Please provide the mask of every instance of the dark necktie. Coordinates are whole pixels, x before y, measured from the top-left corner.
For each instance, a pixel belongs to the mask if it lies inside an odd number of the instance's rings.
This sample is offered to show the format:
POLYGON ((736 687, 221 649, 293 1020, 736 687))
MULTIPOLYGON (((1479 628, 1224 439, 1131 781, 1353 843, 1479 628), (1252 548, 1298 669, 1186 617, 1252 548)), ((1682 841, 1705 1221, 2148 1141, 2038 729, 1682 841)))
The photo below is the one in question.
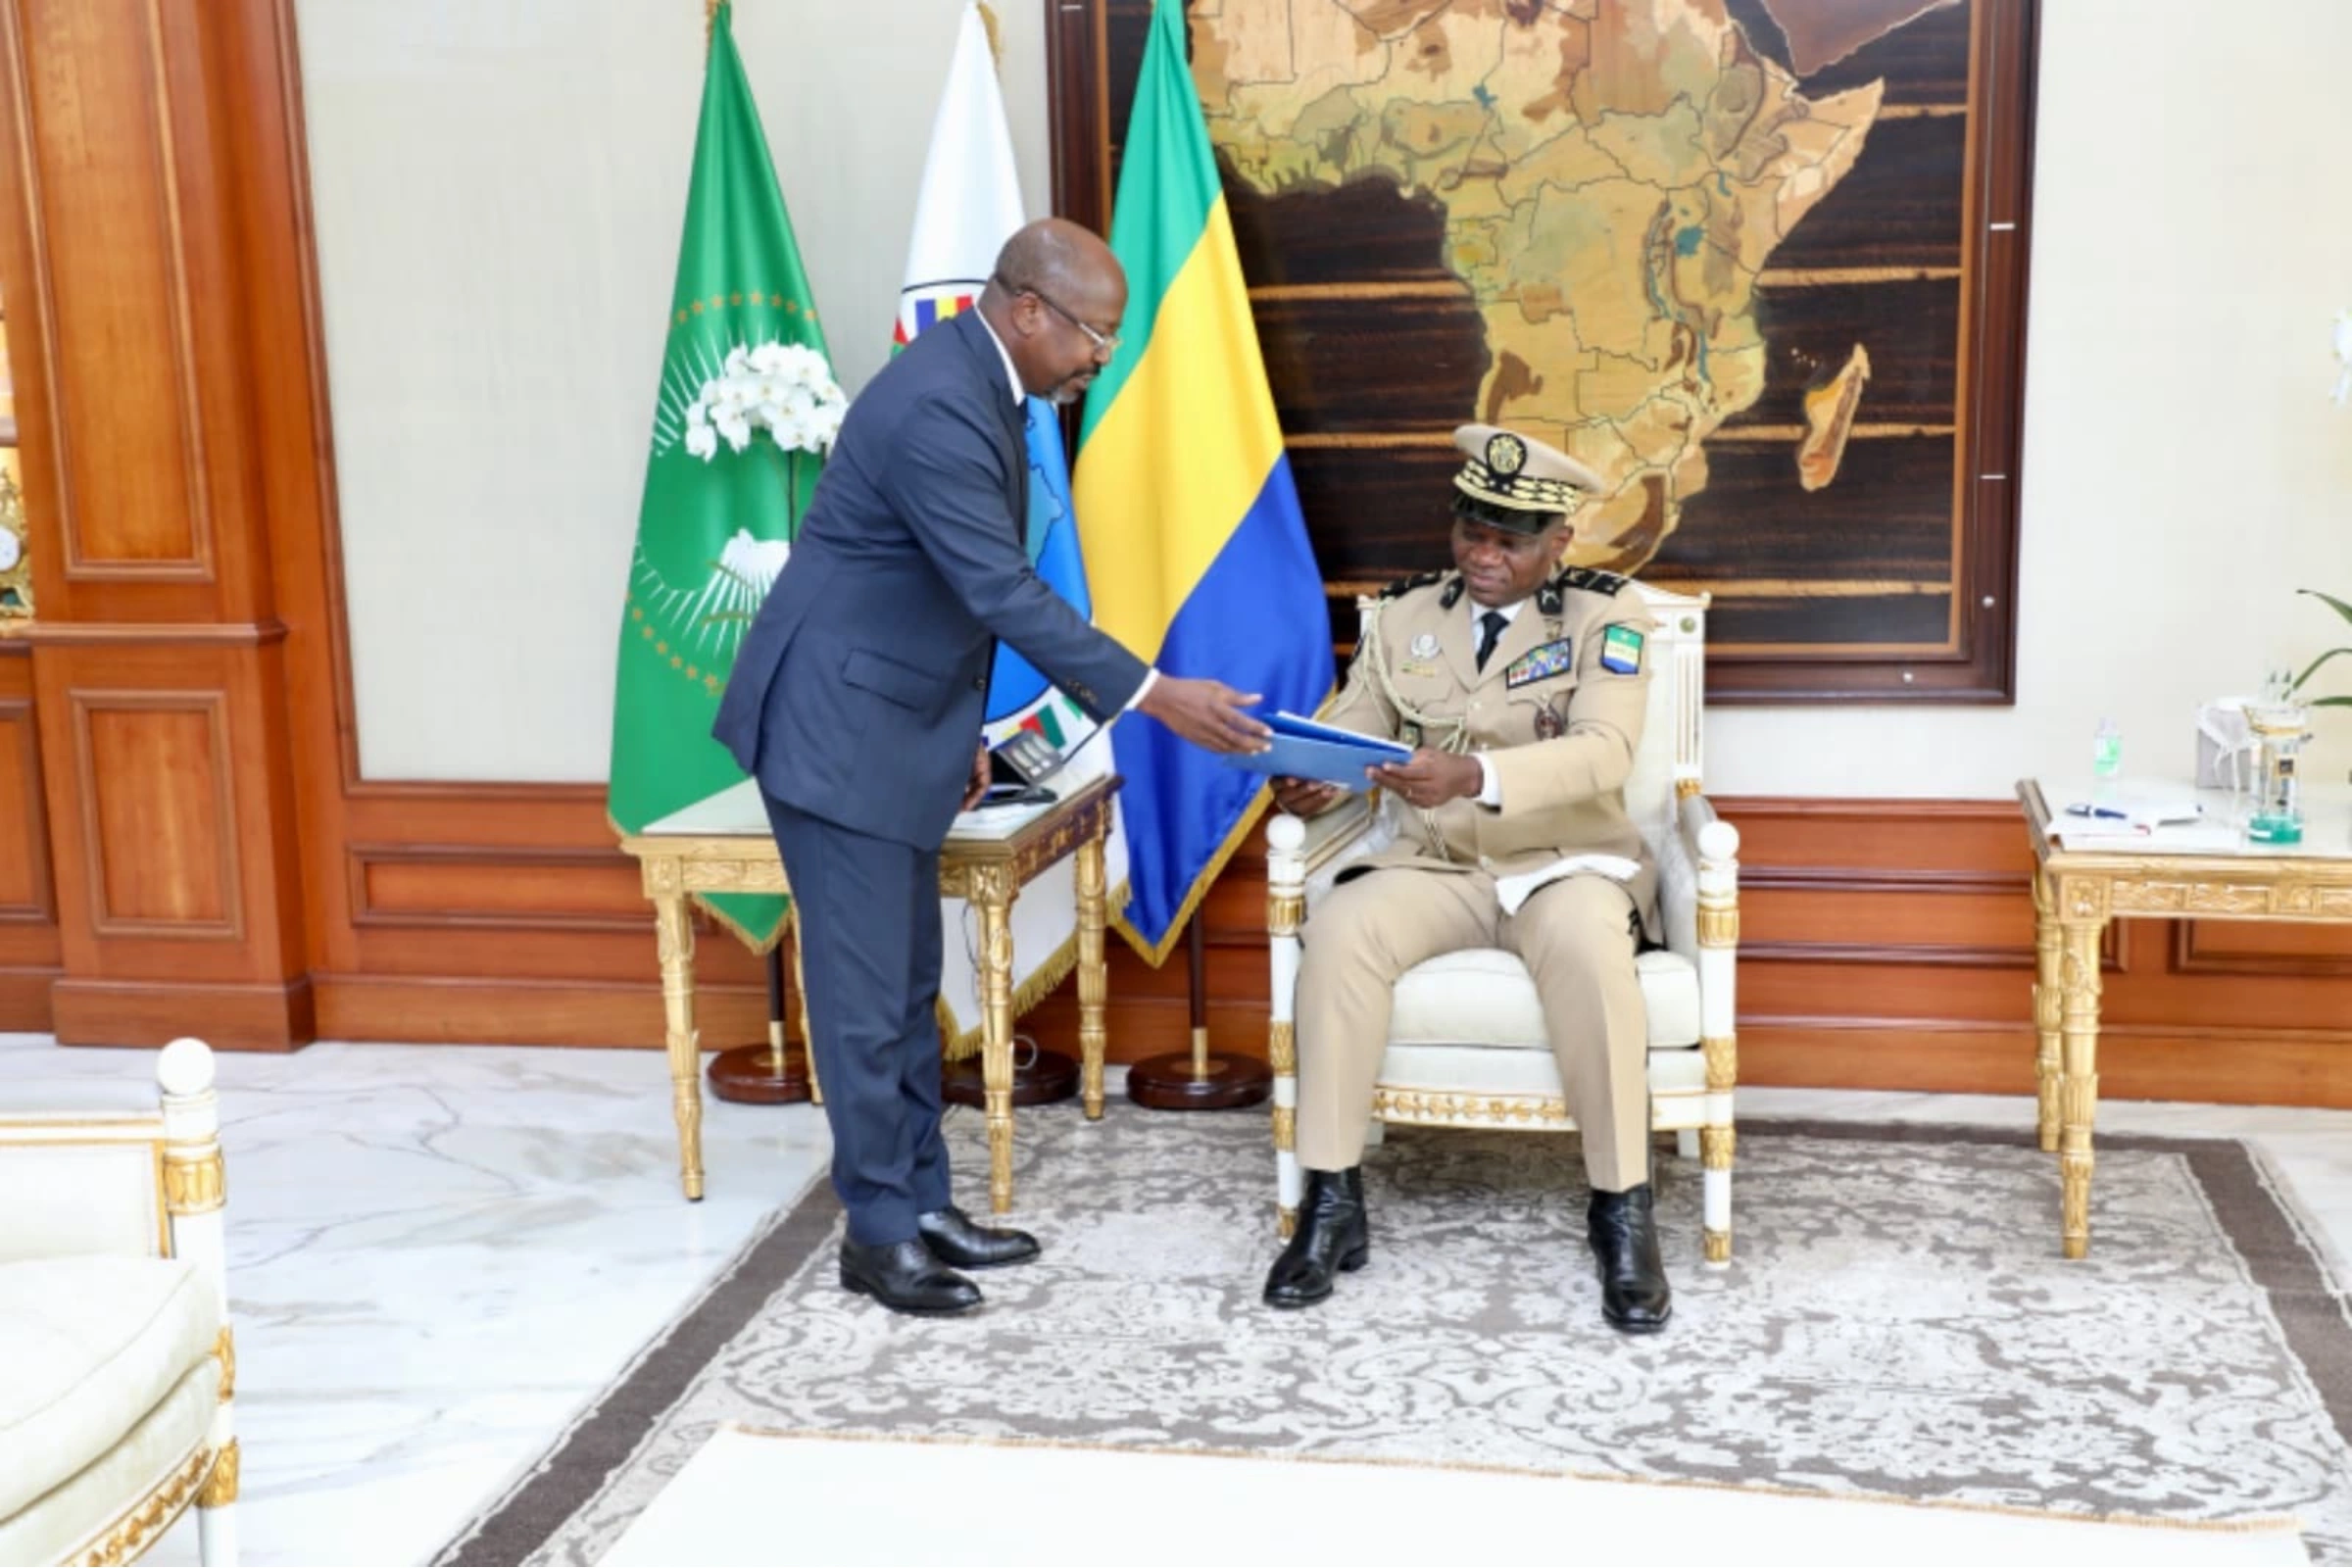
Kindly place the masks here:
POLYGON ((1490 611, 1483 613, 1480 618, 1481 635, 1475 658, 1477 666, 1482 672, 1509 621, 1499 611, 1490 611))

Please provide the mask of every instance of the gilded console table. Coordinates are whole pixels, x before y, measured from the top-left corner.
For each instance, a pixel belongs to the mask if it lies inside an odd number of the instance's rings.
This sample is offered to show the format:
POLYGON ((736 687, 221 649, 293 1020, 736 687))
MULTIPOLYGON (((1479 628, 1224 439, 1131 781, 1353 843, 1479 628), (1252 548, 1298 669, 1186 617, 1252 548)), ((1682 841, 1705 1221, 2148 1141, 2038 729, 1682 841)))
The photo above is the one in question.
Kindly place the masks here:
MULTIPOLYGON (((1106 916, 1105 849, 1118 778, 1097 778, 1049 808, 961 818, 942 849, 941 895, 965 900, 981 919, 982 1059, 992 1209, 1001 1215, 1011 1208, 1012 971, 1011 908, 1021 887, 1074 852, 1077 858, 1080 1040, 1085 1115, 1102 1117, 1106 967, 1103 945, 1106 916)), ((700 1049, 694 1015, 694 939, 688 897, 697 893, 783 894, 790 892, 756 786, 747 782, 623 837, 620 848, 641 862, 644 892, 655 906, 682 1184, 690 1200, 702 1196, 700 1049)))
MULTIPOLYGON (((2036 859, 2037 964, 2034 990, 2039 1146, 2060 1156, 2062 1183, 2061 1244, 2066 1258, 2082 1258, 2087 1251, 2101 973, 2101 935, 2112 916, 2352 923, 2352 795, 2340 789, 2309 791, 2304 842, 2291 846, 2252 844, 2233 834, 2228 847, 2215 847, 2212 829, 2172 838, 2206 840, 2196 848, 2169 847, 2164 829, 2126 849, 2065 849, 2050 838, 2052 808, 2037 779, 2017 785, 2036 859)), ((2237 808, 2227 790, 2197 792, 2209 823, 2230 824, 2237 808)))

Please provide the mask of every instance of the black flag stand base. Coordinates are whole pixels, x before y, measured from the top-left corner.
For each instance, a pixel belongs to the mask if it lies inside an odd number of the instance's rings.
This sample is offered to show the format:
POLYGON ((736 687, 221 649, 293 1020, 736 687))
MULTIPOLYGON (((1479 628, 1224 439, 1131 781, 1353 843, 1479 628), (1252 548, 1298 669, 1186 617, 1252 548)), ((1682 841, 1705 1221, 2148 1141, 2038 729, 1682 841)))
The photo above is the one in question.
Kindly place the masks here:
MULTIPOLYGON (((1079 1091, 1080 1067, 1076 1058, 1058 1051, 1039 1049, 1032 1054, 1022 1053, 1016 1040, 1011 1098, 1013 1106, 1028 1106, 1054 1102, 1075 1097, 1079 1091)), ((942 1063, 942 1096, 947 1102, 971 1106, 985 1105, 984 1066, 977 1053, 960 1060, 942 1063)))
POLYGON ((714 1054, 706 1072, 712 1092, 719 1099, 735 1102, 774 1104, 803 1102, 811 1099, 810 1082, 799 1053, 788 1048, 786 1040, 782 947, 780 942, 768 952, 769 1036, 767 1044, 736 1048, 714 1054))
POLYGON ((1127 1094, 1137 1103, 1154 1109, 1223 1109, 1259 1104, 1271 1095, 1271 1074, 1265 1063, 1253 1057, 1210 1053, 1206 1020, 1204 935, 1200 912, 1195 912, 1189 931, 1191 1041, 1190 1053, 1164 1054, 1133 1063, 1127 1075, 1127 1094))

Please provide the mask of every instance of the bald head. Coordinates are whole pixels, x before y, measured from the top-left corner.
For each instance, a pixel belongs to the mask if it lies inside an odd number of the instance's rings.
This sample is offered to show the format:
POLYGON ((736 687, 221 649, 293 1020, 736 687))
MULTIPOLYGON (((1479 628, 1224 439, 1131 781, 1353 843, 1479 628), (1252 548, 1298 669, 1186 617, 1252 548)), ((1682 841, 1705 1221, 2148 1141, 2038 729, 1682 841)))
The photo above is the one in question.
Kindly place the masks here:
POLYGON ((1076 398, 1109 360, 1128 296, 1124 272, 1118 261, 1099 235, 1068 220, 1050 218, 1023 226, 1004 243, 979 306, 983 317, 1011 355, 1026 391, 1063 403, 1076 398))
POLYGON ((1123 270, 1105 243, 1092 231, 1066 219, 1049 218, 1026 224, 1005 241, 996 260, 996 275, 1012 291, 1042 291, 1056 300, 1101 288, 1111 277, 1124 284, 1123 270))

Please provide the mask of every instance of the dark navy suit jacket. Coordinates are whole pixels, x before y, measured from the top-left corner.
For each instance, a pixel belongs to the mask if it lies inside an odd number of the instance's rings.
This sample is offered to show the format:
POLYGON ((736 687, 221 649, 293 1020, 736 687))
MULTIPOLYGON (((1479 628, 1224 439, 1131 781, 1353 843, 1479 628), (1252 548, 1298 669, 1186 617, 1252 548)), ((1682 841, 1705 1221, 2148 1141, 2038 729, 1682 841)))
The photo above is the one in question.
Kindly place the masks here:
POLYGON ((712 732, 768 795, 810 814, 875 837, 931 849, 942 843, 970 774, 996 639, 1008 642, 1099 721, 1122 711, 1146 678, 1147 665, 1080 616, 1030 568, 1023 538, 1029 466, 1021 414, 998 349, 973 311, 920 335, 876 376, 851 407, 787 563, 740 649, 712 732))

